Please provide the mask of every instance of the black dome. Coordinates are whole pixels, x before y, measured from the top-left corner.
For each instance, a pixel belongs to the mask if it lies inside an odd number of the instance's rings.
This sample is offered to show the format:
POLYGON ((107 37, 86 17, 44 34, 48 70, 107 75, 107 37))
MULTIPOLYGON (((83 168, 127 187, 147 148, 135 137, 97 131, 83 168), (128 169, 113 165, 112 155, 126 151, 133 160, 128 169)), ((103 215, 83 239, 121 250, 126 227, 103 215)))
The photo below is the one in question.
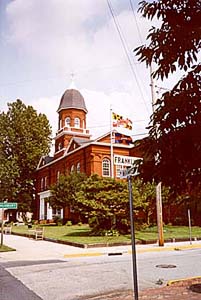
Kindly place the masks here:
POLYGON ((63 95, 61 99, 60 104, 58 110, 58 112, 62 110, 63 109, 69 109, 73 108, 83 110, 87 113, 87 111, 84 99, 80 92, 78 90, 72 89, 67 89, 63 95))

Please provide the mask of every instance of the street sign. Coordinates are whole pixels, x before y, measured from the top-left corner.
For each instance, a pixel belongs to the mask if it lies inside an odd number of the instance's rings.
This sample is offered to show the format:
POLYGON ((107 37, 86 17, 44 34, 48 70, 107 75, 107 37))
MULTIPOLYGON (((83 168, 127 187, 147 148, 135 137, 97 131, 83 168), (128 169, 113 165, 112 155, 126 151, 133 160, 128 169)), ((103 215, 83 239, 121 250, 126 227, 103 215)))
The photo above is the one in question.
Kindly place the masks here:
POLYGON ((0 209, 17 209, 17 203, 11 202, 0 202, 0 209))

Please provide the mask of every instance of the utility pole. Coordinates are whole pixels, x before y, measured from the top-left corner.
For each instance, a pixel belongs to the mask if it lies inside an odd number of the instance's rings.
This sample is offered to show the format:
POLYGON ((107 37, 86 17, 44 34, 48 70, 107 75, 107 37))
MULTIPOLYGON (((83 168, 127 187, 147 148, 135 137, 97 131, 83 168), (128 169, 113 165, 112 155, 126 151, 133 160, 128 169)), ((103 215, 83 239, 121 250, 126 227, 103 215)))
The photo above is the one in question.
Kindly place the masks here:
POLYGON ((158 232, 158 236, 159 246, 164 246, 164 242, 163 225, 163 221, 162 208, 162 204, 161 187, 161 182, 159 182, 156 188, 156 199, 157 215, 157 220, 158 232))
MULTIPOLYGON (((158 237, 159 242, 159 246, 164 246, 164 242, 163 227, 163 221, 162 208, 162 204, 161 187, 161 183, 160 181, 156 187, 156 203, 157 219, 158 237)), ((151 87, 152 103, 152 107, 153 113, 155 112, 156 98, 155 88, 153 74, 152 76, 153 71, 152 69, 152 65, 150 65, 150 73, 151 87)))
POLYGON ((154 79, 152 73, 153 73, 152 66, 151 64, 150 67, 150 77, 151 85, 150 83, 151 89, 152 105, 152 111, 154 114, 156 101, 156 96, 154 83, 154 79))

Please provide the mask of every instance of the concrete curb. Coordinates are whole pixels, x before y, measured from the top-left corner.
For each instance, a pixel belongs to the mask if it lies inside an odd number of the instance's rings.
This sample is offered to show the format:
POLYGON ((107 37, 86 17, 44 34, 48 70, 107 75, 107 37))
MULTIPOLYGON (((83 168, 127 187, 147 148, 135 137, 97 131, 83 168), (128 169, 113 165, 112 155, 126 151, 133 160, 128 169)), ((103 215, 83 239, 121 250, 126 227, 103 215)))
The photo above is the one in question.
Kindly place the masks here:
MULTIPOLYGON (((192 245, 181 245, 178 247, 172 246, 162 247, 156 246, 159 248, 154 247, 145 249, 137 249, 136 252, 139 253, 159 252, 164 251, 176 251, 192 249, 201 249, 201 244, 196 244, 192 245)), ((121 251, 115 252, 117 251, 109 252, 109 248, 108 251, 100 252, 89 252, 81 253, 65 254, 64 257, 65 258, 85 257, 96 256, 101 256, 106 255, 111 256, 127 254, 132 254, 132 252, 131 250, 125 251, 121 251)))
POLYGON ((182 278, 183 279, 170 280, 167 282, 167 286, 173 285, 181 282, 185 282, 191 280, 195 280, 199 279, 197 280, 201 279, 201 276, 194 276, 196 277, 182 278))
MULTIPOLYGON (((159 248, 153 247, 145 249, 137 249, 137 253, 153 252, 170 251, 176 251, 192 249, 197 249, 201 248, 201 244, 196 244, 192 245, 182 245, 178 246, 178 247, 174 245, 175 246, 163 246, 165 247, 156 246, 159 248)), ((132 251, 128 251, 130 255, 131 252, 132 251)))

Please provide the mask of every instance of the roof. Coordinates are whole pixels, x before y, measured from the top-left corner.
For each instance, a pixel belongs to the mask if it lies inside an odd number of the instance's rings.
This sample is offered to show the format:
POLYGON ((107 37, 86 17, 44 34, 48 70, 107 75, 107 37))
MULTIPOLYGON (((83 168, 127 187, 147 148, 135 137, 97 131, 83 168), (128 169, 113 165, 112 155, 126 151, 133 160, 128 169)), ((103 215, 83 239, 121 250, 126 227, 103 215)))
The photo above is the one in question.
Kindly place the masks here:
POLYGON ((47 164, 53 160, 54 158, 54 157, 47 155, 49 156, 44 157, 45 164, 47 164))
POLYGON ((46 156, 42 156, 39 161, 37 168, 38 169, 43 166, 47 165, 53 161, 54 159, 54 157, 48 155, 46 156))
POLYGON ((89 143, 92 141, 90 140, 85 138, 81 138, 75 137, 73 139, 77 144, 81 146, 82 144, 89 143))
POLYGON ((60 104, 58 110, 58 112, 62 110, 63 109, 69 109, 76 108, 74 109, 84 110, 87 114, 87 111, 84 98, 83 97, 79 91, 75 89, 67 89, 64 93, 61 99, 60 104))

